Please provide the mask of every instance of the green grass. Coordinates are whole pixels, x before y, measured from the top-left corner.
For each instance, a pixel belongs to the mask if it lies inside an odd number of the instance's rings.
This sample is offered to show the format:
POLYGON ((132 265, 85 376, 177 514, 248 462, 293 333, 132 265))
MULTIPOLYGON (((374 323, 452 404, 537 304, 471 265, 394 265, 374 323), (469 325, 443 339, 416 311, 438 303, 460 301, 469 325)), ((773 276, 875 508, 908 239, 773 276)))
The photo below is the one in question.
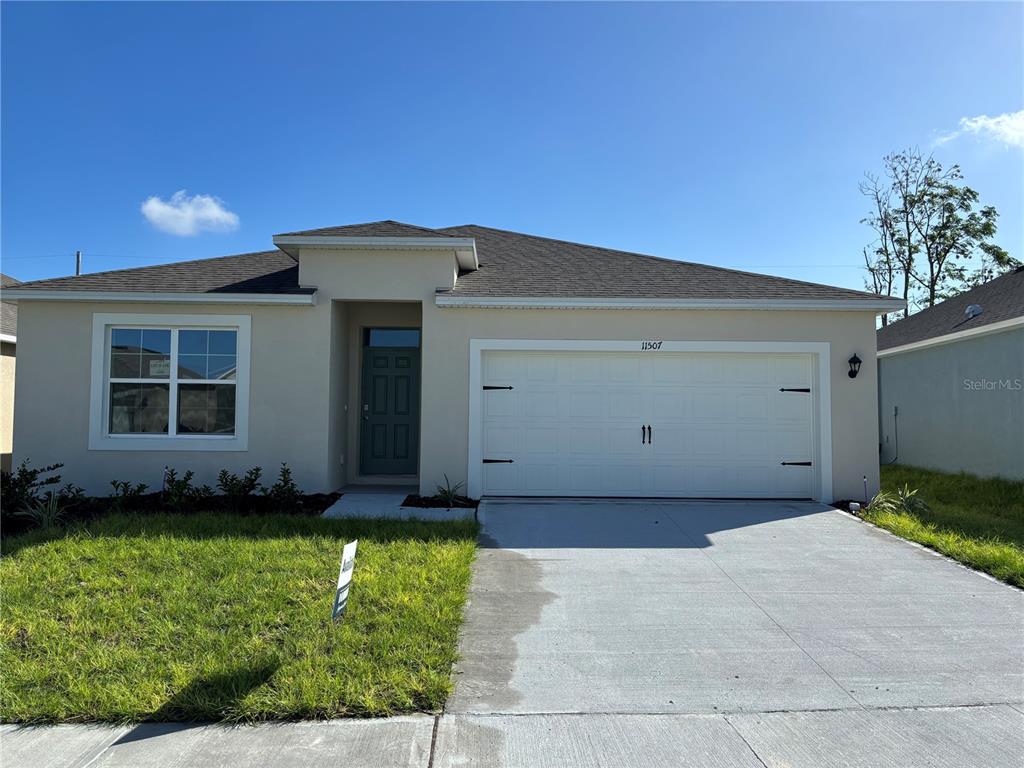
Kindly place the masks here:
POLYGON ((225 720, 229 721, 383 715, 440 708, 451 690, 450 674, 475 551, 476 523, 334 520, 293 516, 246 517, 214 515, 110 516, 89 525, 51 535, 33 533, 5 541, 6 552, 0 563, 0 720, 11 722, 225 720), (353 582, 345 621, 334 625, 330 618, 342 544, 354 538, 360 539, 353 582))
POLYGON ((902 466, 882 467, 882 488, 890 491, 907 484, 911 489, 919 489, 919 496, 932 510, 919 515, 863 512, 866 519, 906 539, 917 542, 1018 587, 1024 587, 1024 483, 997 479, 983 479, 967 474, 949 474, 902 466))

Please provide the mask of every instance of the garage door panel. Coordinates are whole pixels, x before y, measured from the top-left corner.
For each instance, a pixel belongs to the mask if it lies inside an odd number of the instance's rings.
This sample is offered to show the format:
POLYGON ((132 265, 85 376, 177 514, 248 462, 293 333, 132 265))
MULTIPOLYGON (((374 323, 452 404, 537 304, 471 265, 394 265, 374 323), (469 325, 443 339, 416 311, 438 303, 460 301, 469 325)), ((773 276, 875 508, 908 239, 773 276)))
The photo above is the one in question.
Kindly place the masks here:
POLYGON ((737 394, 735 412, 738 419, 749 421, 753 420, 760 421, 769 421, 772 417, 771 401, 773 396, 770 392, 762 391, 760 392, 745 392, 737 394))
POLYGON ((496 425, 485 427, 483 438, 484 458, 499 458, 518 453, 520 448, 520 436, 522 431, 520 427, 508 425, 496 425))
POLYGON ((600 390, 583 390, 573 394, 569 401, 569 412, 574 420, 601 420, 605 415, 605 393, 600 390))
POLYGON ((483 466, 485 494, 811 498, 816 482, 817 466, 783 467, 782 461, 814 461, 816 447, 814 433, 815 392, 779 392, 785 388, 810 389, 814 368, 811 355, 688 353, 543 353, 499 352, 484 354, 484 385, 513 388, 484 391, 482 401, 484 459, 513 461, 483 466), (649 444, 640 429, 645 423, 653 427, 649 444))
POLYGON ((560 435, 559 429, 553 427, 545 428, 534 428, 525 428, 522 451, 529 455, 543 455, 550 454, 557 455, 560 451, 559 441, 560 435))
POLYGON ((556 389, 533 390, 524 391, 521 397, 524 404, 523 415, 529 418, 541 418, 554 419, 560 414, 559 401, 559 393, 556 389))
POLYGON ((568 428, 568 449, 571 454, 578 456, 599 456, 603 455, 604 430, 599 427, 580 427, 574 425, 568 428))
POLYGON ((634 426, 611 426, 605 430, 607 453, 611 456, 639 456, 643 448, 641 430, 641 426, 639 422, 634 426))
POLYGON ((491 495, 517 495, 524 490, 520 478, 519 467, 514 464, 485 464, 483 468, 483 477, 484 487, 491 495))
POLYGON ((729 395, 720 391, 712 389, 701 389, 693 392, 693 419, 700 421, 706 421, 710 420, 721 421, 729 416, 732 412, 729 395))

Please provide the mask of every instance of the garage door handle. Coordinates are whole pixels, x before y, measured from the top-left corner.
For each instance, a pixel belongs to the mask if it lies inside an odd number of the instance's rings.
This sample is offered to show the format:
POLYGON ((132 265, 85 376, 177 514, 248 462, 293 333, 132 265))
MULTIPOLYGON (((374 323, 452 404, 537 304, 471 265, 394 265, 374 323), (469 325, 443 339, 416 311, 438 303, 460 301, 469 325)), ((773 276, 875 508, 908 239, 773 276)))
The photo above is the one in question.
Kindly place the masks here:
POLYGON ((783 461, 780 465, 787 466, 812 466, 812 462, 808 461, 792 462, 783 461))

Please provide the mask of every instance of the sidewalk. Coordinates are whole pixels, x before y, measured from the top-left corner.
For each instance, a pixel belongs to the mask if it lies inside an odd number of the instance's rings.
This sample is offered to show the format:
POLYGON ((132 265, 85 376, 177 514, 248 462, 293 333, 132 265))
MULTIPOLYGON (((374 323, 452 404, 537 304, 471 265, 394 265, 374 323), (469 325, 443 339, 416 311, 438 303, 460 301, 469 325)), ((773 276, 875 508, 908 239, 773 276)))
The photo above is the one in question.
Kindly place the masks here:
POLYGON ((248 726, 144 724, 134 727, 65 726, 0 728, 0 764, 5 768, 174 768, 197 766, 225 768, 309 768, 328 765, 349 768, 568 768, 572 767, 647 768, 658 766, 705 768, 926 768, 1002 768, 1024 764, 1024 710, 1007 705, 915 709, 847 710, 710 715, 580 714, 406 716, 387 719, 268 724, 248 726))

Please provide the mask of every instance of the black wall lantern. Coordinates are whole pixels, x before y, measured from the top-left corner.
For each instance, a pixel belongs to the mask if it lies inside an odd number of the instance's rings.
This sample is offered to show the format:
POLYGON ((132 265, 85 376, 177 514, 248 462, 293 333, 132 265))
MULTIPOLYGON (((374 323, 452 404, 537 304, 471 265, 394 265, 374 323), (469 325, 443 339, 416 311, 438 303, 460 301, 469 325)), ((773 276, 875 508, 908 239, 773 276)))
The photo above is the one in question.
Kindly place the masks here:
POLYGON ((861 359, 855 353, 848 361, 850 369, 848 375, 851 379, 857 376, 862 363, 861 359))

